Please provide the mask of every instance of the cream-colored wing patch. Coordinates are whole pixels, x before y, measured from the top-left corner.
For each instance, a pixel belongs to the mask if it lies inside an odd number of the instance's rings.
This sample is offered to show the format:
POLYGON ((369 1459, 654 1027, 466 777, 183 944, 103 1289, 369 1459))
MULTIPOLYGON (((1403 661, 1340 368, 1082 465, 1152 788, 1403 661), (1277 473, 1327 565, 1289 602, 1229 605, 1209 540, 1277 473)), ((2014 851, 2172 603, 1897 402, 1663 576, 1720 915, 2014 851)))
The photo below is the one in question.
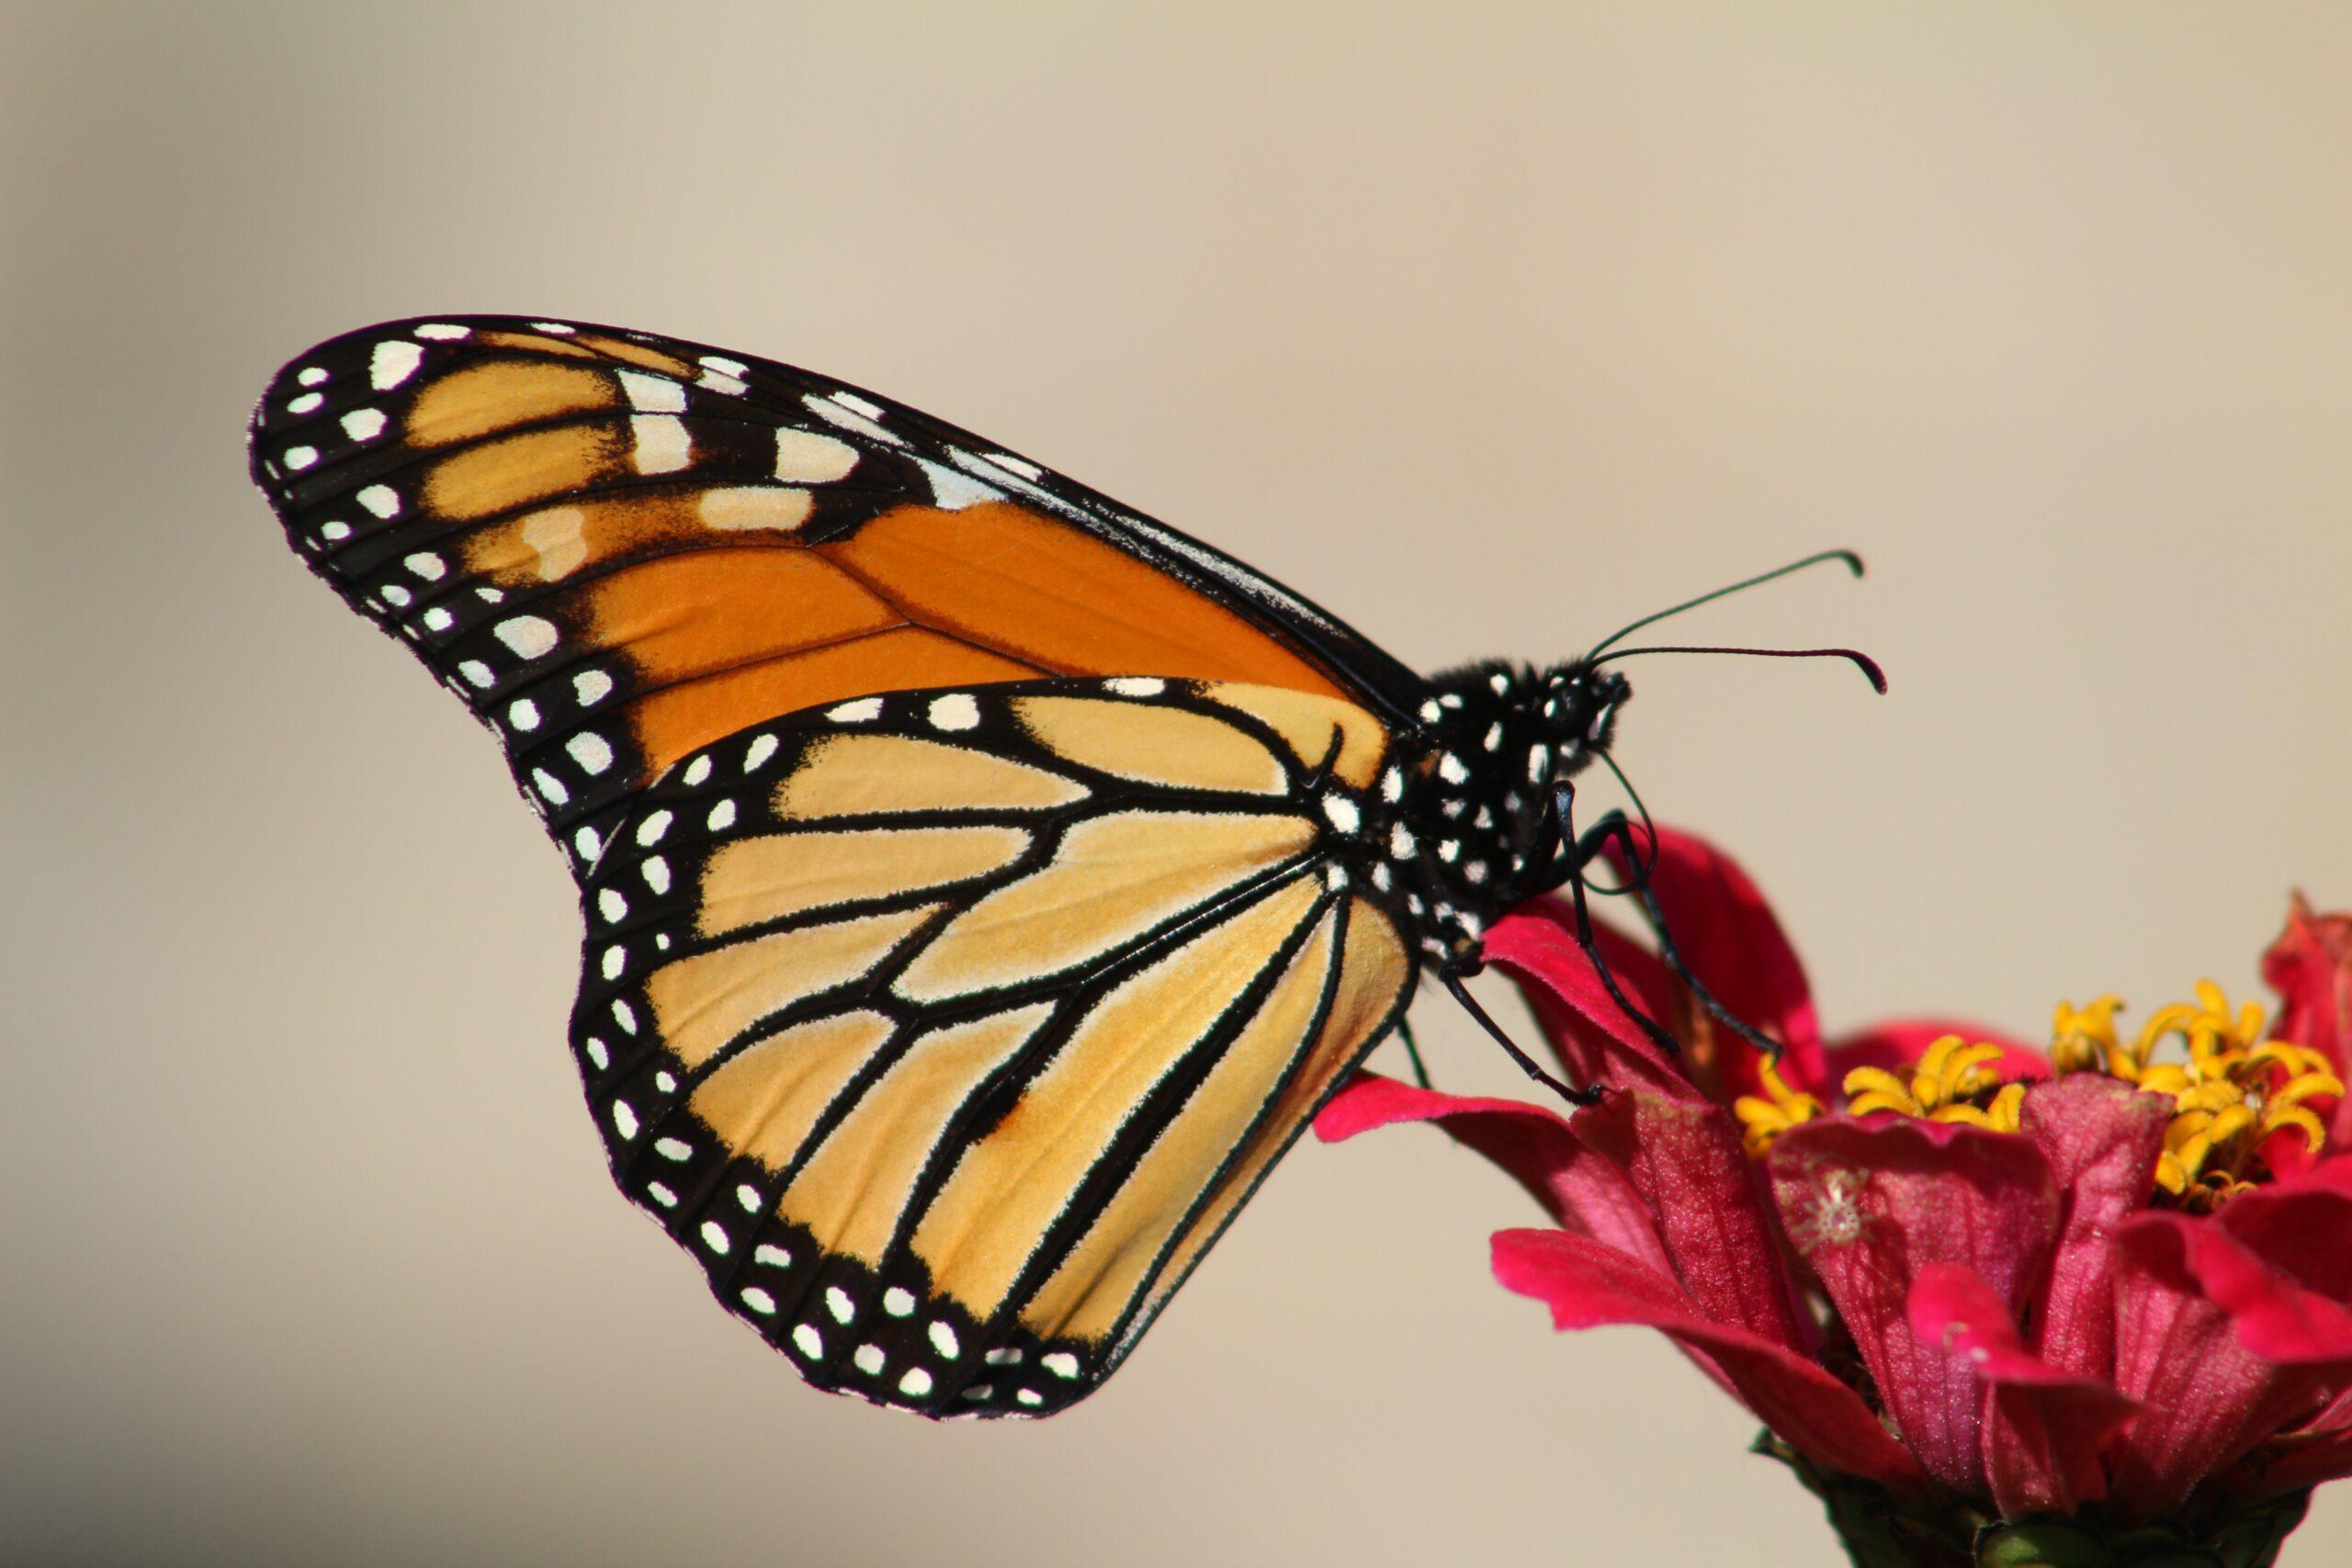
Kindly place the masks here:
POLYGON ((915 893, 997 871, 1014 863, 1033 842, 1029 832, 1008 827, 971 826, 884 829, 775 834, 730 841, 713 853, 704 870, 698 928, 705 936, 720 936, 742 928, 816 909, 903 893, 915 893))
POLYGON ((645 987, 659 1029, 670 1050, 690 1067, 705 1062, 751 1025, 794 1002, 865 976, 941 907, 925 907, 780 931, 672 962, 650 975, 645 987))
POLYGON ((956 1117, 991 1072, 1004 1065, 1052 1014, 1047 1003, 945 1026, 919 1037, 861 1097, 790 1184, 779 1208, 784 1217, 807 1226, 827 1250, 879 1263, 910 1201, 915 1181, 956 1117))
POLYGON ((881 1014, 862 1010, 814 1020, 757 1041, 728 1059, 699 1084, 690 1097, 689 1107, 727 1146, 774 1172, 785 1169, 797 1155, 818 1119, 855 1073, 891 1035, 893 1025, 881 1014))
POLYGON ((1125 1183, 1041 1289, 1022 1309, 1022 1319, 1040 1336, 1100 1339, 1115 1328, 1170 1237, 1193 1208, 1205 1185, 1264 1110, 1270 1087, 1279 1084, 1312 1035, 1331 966, 1338 914, 1328 909, 1312 936, 1208 1075, 1128 1174, 1125 1183))
POLYGON ((1280 795, 1287 785, 1286 774, 1276 758, 1248 733, 1215 718, 1179 708, 1082 697, 1050 696, 1016 698, 1012 707, 1024 727, 1057 755, 1116 776, 1171 787, 1280 795))
POLYGON ((1314 840, 1316 827, 1303 818, 1277 814, 1130 811, 1089 818, 1067 830, 1050 864, 980 899, 951 920, 905 969, 894 988, 910 1001, 930 1002, 1006 987, 1064 971, 1104 954, 1306 852, 1314 840))
POLYGON ((1393 1011, 1413 976, 1412 955, 1386 915, 1361 897, 1351 900, 1337 993, 1309 1057, 1282 1089, 1264 1122, 1155 1277, 1151 1292, 1161 1296, 1177 1286, 1320 1104, 1337 1078, 1355 1062, 1393 1011))
POLYGON ((775 809, 785 818, 809 818, 950 810, 1028 811, 1071 805, 1087 797, 1083 787, 1064 776, 976 749, 893 734, 841 735, 820 743, 776 790, 775 809))
POLYGON ((1227 1012, 1239 994, 1313 910, 1320 883, 1304 877, 1210 929, 1108 991, 989 1135, 969 1147, 913 1233, 912 1250, 931 1267, 937 1288, 979 1316, 995 1313, 1053 1222, 1147 1095, 1227 1012))
POLYGON ((1331 765, 1332 774, 1358 790, 1370 789, 1386 751, 1387 731, 1372 715, 1357 705, 1326 696, 1278 687, 1235 682, 1215 682, 1202 687, 1202 695, 1250 715, 1276 731, 1299 764, 1310 769, 1320 766, 1329 755, 1336 737, 1340 747, 1331 765))

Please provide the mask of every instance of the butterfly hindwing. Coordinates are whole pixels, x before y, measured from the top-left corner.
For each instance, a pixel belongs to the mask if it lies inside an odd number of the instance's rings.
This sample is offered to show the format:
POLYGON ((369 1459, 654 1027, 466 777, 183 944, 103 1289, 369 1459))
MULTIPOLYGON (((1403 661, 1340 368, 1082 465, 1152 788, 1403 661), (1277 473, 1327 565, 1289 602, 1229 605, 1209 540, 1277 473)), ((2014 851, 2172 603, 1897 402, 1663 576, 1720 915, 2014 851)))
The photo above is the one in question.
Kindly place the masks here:
POLYGON ((1083 1395, 1114 1366, 1329 1091, 1391 1023, 1410 992, 1413 961, 1390 908, 1362 882, 1362 836, 1385 760, 1386 732, 1352 705, 1275 688, 1130 678, 1035 682, 858 697, 738 733, 685 756, 632 807, 582 886, 589 935, 572 1040, 619 1184, 707 1269, 713 1291, 819 1384, 935 1415, 1042 1415, 1083 1395))
POLYGON ((1396 723, 1409 714, 1418 679, 1335 618, 1237 562, 1035 464, 922 414, 804 371, 648 334, 515 318, 462 317, 391 323, 324 343, 282 370, 254 415, 253 469, 300 553, 355 607, 407 642, 502 739, 519 784, 582 866, 593 860, 634 795, 686 755, 762 720, 883 692, 1117 673, 1247 682, 1347 700, 1396 723))

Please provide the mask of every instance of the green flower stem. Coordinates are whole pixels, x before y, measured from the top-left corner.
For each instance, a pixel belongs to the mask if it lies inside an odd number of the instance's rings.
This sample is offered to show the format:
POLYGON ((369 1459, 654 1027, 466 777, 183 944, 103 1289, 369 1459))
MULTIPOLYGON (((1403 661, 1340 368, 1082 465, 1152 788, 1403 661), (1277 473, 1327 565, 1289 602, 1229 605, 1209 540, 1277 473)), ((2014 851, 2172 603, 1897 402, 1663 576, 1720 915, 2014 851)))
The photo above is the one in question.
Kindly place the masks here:
POLYGON ((1855 1568, 2274 1568, 2288 1535, 2301 1522, 2309 1504, 2309 1492, 2292 1494, 2230 1512, 2202 1514, 2194 1518, 2122 1525, 2087 1514, 2067 1518, 2004 1521, 1964 1504, 1936 1509, 1899 1501, 1873 1483, 1820 1470, 1767 1431, 1752 1445, 1755 1451, 1781 1461, 1823 1502, 1828 1519, 1855 1568))

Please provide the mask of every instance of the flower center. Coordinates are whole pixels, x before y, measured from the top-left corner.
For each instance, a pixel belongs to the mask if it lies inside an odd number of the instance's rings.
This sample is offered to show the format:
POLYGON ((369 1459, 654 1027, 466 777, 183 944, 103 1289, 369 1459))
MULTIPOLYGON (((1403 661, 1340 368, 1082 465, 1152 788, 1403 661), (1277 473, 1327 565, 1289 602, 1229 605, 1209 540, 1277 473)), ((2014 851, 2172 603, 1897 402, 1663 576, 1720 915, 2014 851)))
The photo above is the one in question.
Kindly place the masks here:
MULTIPOLYGON (((2128 1043, 2114 1024, 2120 998, 2105 995, 2083 1009, 2063 1002, 2056 1010, 2049 1058, 2057 1076, 2090 1071, 2171 1097, 2175 1105, 2154 1177, 2155 1191, 2195 1212, 2207 1212, 2271 1174, 2262 1148, 2274 1134, 2298 1133, 2314 1154, 2325 1144, 2326 1127, 2307 1102, 2343 1096, 2344 1086, 2323 1054, 2292 1043, 2262 1039, 2265 1011, 2251 1002, 2233 1011, 2219 986, 2200 980, 2196 999, 2158 1009, 2128 1043), (2159 1048, 2177 1038, 2187 1059, 2155 1060, 2159 1048)), ((1930 1044, 1906 1076, 1874 1066, 1857 1067, 1844 1077, 1845 1111, 1855 1116, 1879 1111, 2015 1133, 2030 1083, 1999 1078, 2002 1046, 1946 1034, 1930 1044)), ((1750 1153, 1760 1157, 1781 1133, 1826 1113, 1820 1099, 1792 1089, 1769 1061, 1760 1069, 1763 1094, 1742 1096, 1734 1104, 1750 1153)))
POLYGON ((2154 1011, 2132 1042, 2123 1042, 2114 1024, 2120 999, 2105 995, 2084 1009, 2062 1002, 2054 1017, 2051 1059, 2059 1074, 2091 1070, 2132 1084, 2143 1092, 2169 1094, 2176 1105, 2155 1175, 2156 1188, 2193 1211, 2209 1211, 2268 1174, 2259 1151, 2273 1134, 2298 1131, 2314 1154, 2324 1145, 2327 1132, 2306 1101, 2342 1095, 2345 1088, 2321 1053, 2289 1042, 2263 1040, 2264 1010, 2250 1001, 2233 1012, 2221 987, 2200 980, 2195 1003, 2177 1003, 2154 1011), (2182 1042, 2187 1060, 2154 1060, 2158 1049, 2172 1038, 2182 1042))

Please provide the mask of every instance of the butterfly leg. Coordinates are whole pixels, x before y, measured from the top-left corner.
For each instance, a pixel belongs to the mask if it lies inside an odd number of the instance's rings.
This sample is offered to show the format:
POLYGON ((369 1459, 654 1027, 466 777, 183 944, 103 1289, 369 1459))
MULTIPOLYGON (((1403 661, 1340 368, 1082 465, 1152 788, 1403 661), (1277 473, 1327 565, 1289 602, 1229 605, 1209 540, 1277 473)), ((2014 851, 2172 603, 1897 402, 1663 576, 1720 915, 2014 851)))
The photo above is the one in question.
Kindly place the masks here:
POLYGON ((1613 842, 1621 845, 1631 872, 1623 887, 1605 890, 1635 895, 1657 942, 1660 957, 1694 998, 1716 1021, 1776 1061, 1782 1047, 1730 1010, 1697 977, 1680 953, 1649 883, 1650 864, 1643 861, 1633 824, 1619 810, 1608 812, 1580 838, 1572 828, 1573 783, 1563 780, 1555 788, 1555 806, 1565 840, 1572 845, 1567 880, 1577 915, 1579 943, 1596 964, 1611 996, 1657 1041, 1664 1041, 1670 1053, 1679 1050, 1679 1044, 1625 1001, 1591 941, 1583 870, 1613 842))
POLYGON ((1440 979, 1459 1004, 1499 1043, 1509 1056, 1530 1077, 1574 1104, 1580 1106, 1594 1104, 1601 1098, 1599 1089, 1576 1089, 1544 1068, 1527 1055, 1485 1010, 1462 982, 1466 976, 1477 973, 1481 966, 1474 961, 1457 966, 1451 965, 1440 971, 1440 979))
POLYGON ((1431 1089, 1433 1086, 1417 1045, 1408 1020, 1399 1017, 1397 1023, 1397 1034, 1408 1056, 1418 1086, 1425 1090, 1431 1089))

